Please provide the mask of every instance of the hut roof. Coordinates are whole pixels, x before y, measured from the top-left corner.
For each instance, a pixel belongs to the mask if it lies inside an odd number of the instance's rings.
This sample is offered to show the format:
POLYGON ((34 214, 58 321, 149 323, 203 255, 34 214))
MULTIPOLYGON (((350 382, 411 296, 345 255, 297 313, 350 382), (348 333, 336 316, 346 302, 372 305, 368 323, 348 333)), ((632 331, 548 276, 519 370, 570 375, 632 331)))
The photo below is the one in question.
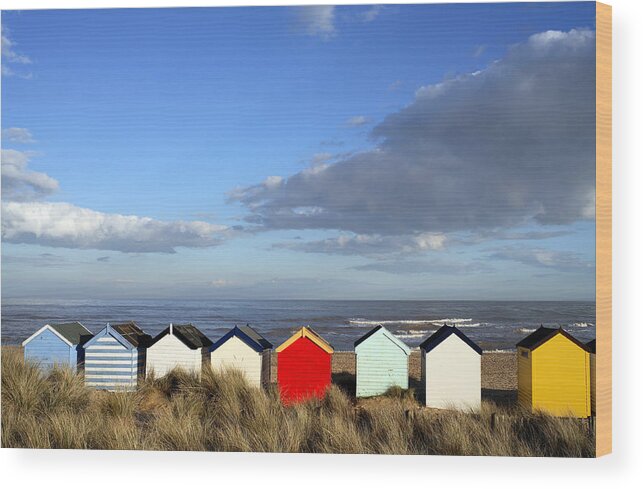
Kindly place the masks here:
POLYGON ((73 344, 81 344, 87 341, 88 337, 91 337, 91 332, 79 322, 67 322, 69 323, 50 324, 51 328, 55 329, 59 334, 73 344))
POLYGON ((561 328, 547 328, 542 326, 516 344, 517 347, 525 348, 530 350, 534 350, 551 339, 558 334, 561 334, 568 339, 583 349, 588 351, 588 347, 561 328))
POLYGON ((596 353, 596 339, 593 339, 586 343, 585 344, 585 345, 590 353, 596 353))
POLYGON ((138 327, 134 321, 128 321, 123 323, 108 325, 114 330, 122 336, 127 341, 135 347, 144 346, 148 343, 151 337, 138 327))
POLYGON ((92 333, 79 322, 67 322, 69 323, 49 324, 45 325, 24 341, 22 342, 23 346, 30 342, 34 338, 47 329, 50 330, 64 342, 71 346, 76 345, 81 345, 88 341, 92 337, 92 333))
POLYGON ((268 341, 258 332, 248 325, 244 326, 235 326, 231 329, 223 336, 211 346, 210 351, 214 351, 222 345, 232 337, 234 336, 239 338, 251 348, 260 353, 268 349, 270 349, 274 346, 268 341))
POLYGON ((388 338, 397 346, 403 350, 407 355, 410 354, 410 350, 408 346, 387 329, 382 326, 383 325, 379 325, 372 329, 360 338, 354 342, 354 347, 356 348, 362 343, 371 337, 376 333, 380 331, 388 338))
MULTIPOLYGON (((172 324, 172 334, 189 348, 194 350, 200 348, 212 346, 212 341, 197 328, 191 324, 186 324, 182 325, 178 324, 172 324)), ((169 326, 150 341, 149 347, 153 345, 164 337, 170 334, 170 326, 169 326)))
POLYGON ((311 328, 308 326, 304 326, 278 347, 276 348, 275 352, 280 352, 287 348, 296 341, 301 338, 307 338, 323 350, 330 354, 332 354, 334 350, 332 346, 319 335, 311 328))
POLYGON ((420 344, 420 348, 426 353, 430 352, 450 336, 454 334, 457 336, 479 354, 482 354, 482 349, 459 329, 454 326, 448 326, 445 324, 422 343, 420 344))

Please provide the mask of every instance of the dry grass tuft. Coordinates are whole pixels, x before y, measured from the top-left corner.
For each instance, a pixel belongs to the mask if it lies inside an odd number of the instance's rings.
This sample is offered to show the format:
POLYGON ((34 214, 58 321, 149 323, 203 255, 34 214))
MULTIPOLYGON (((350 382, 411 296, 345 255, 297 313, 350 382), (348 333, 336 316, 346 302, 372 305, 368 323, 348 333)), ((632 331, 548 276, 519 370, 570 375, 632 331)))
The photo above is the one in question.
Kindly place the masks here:
POLYGON ((150 376, 136 392, 103 392, 86 389, 82 377, 64 369, 57 369, 45 375, 35 366, 24 362, 19 349, 2 348, 2 447, 222 451, 482 455, 588 457, 594 455, 594 437, 580 420, 556 418, 539 413, 533 414, 487 402, 476 412, 439 411, 418 406, 412 390, 390 389, 384 396, 356 401, 340 388, 332 386, 322 400, 317 399, 284 408, 274 385, 267 390, 251 387, 238 371, 215 373, 207 369, 200 380, 195 374, 177 370, 162 378, 150 376))

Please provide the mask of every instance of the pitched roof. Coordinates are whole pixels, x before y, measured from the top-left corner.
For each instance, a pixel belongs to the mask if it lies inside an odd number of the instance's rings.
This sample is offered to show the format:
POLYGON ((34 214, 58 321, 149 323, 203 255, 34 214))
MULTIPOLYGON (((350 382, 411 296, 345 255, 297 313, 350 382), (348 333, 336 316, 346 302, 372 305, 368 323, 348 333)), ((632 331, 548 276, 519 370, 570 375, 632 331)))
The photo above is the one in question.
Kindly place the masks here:
POLYGON ((75 345, 85 343, 91 336, 91 332, 79 322, 67 322, 69 323, 51 324, 50 327, 54 329, 71 343, 75 345))
POLYGON ((596 339, 595 339, 588 341, 585 345, 590 353, 596 353, 596 339))
POLYGON ((530 350, 534 350, 551 339, 558 334, 561 334, 568 339, 583 349, 588 351, 588 347, 575 338, 570 334, 561 328, 548 328, 542 326, 516 344, 517 347, 525 348, 530 350))
POLYGON ((34 333, 28 338, 22 342, 22 346, 25 346, 35 338, 39 336, 43 331, 48 330, 69 346, 83 345, 93 337, 92 333, 79 323, 77 321, 72 323, 63 323, 55 325, 46 324, 34 333))
POLYGON ((365 341, 376 333, 380 331, 395 344, 404 351, 407 355, 410 354, 410 350, 408 346, 387 329, 382 326, 383 325, 379 325, 372 329, 360 338, 354 342, 354 347, 356 348, 365 341))
POLYGON ((423 342, 420 344, 420 348, 426 353, 430 352, 450 336, 454 334, 457 336, 479 354, 482 354, 482 349, 459 329, 454 326, 448 326, 445 324, 423 342))
POLYGON ((326 341, 311 328, 308 326, 304 326, 278 347, 276 348, 275 352, 280 352, 287 348, 296 341, 301 338, 307 338, 319 347, 331 355, 334 351, 332 345, 326 341))
POLYGON ((118 333, 126 340, 135 347, 142 346, 147 346, 151 337, 138 327, 134 321, 128 321, 128 322, 117 324, 110 324, 109 326, 118 333))
MULTIPOLYGON (((189 348, 193 350, 204 347, 208 347, 212 345, 212 341, 197 328, 191 324, 186 324, 182 325, 178 324, 172 324, 172 334, 189 348)), ((161 332, 149 343, 148 348, 170 333, 170 325, 161 332)))
POLYGON ((236 325, 225 334, 211 346, 210 351, 214 351, 222 345, 232 337, 238 337, 251 348, 260 353, 265 350, 270 349, 274 346, 259 333, 248 325, 244 326, 236 326, 236 325))

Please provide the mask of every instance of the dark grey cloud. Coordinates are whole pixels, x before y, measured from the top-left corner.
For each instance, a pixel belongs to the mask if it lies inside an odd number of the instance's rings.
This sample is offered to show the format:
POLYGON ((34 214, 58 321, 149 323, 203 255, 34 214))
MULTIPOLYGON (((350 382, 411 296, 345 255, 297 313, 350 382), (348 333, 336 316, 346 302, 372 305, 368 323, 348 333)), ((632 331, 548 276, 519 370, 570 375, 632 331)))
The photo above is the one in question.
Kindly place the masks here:
POLYGON ((95 259, 99 262, 108 262, 110 259, 110 257, 108 256, 102 256, 95 259))
POLYGON ((387 118, 372 130, 372 135, 379 143, 376 148, 318 168, 316 172, 302 171, 287 178, 273 177, 257 185, 235 190, 229 199, 245 205, 249 212, 245 219, 260 229, 336 229, 371 235, 408 235, 423 233, 479 232, 512 227, 532 222, 543 224, 564 224, 594 217, 595 107, 595 40, 593 31, 573 30, 569 32, 546 32, 532 36, 526 42, 512 47, 504 58, 493 63, 485 70, 421 88, 410 105, 387 118))
POLYGON ((566 272, 592 272, 595 268, 595 262, 584 258, 576 252, 568 251, 561 251, 539 248, 526 248, 515 246, 497 250, 490 255, 491 259, 514 261, 522 264, 539 268, 543 268, 566 272))
POLYGON ((493 267, 482 261, 473 261, 469 262, 451 261, 443 259, 436 259, 432 260, 399 260, 376 262, 366 264, 353 267, 351 269, 362 271, 374 271, 392 274, 436 274, 441 275, 446 274, 450 275, 459 274, 470 274, 493 271, 493 267))

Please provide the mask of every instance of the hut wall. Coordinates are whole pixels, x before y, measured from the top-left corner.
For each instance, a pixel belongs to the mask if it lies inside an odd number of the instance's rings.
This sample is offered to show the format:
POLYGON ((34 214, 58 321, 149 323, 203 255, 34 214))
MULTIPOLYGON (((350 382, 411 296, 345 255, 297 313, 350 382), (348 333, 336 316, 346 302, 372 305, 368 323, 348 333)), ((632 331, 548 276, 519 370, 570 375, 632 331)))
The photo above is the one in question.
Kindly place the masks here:
POLYGON ((203 361, 201 348, 193 350, 189 348, 175 336, 168 334, 162 338, 149 348, 147 350, 146 370, 148 375, 153 371, 155 376, 161 377, 167 374, 174 368, 179 368, 201 375, 203 361))
POLYGON ((311 397, 323 397, 331 382, 331 359, 332 355, 323 350, 309 339, 302 337, 283 350, 278 353, 277 367, 279 388, 282 401, 287 404, 304 400, 311 397))
POLYGON ((451 335, 427 354, 422 353, 425 357, 425 376, 424 381, 426 405, 434 408, 479 409, 481 404, 481 356, 468 345, 455 335, 451 335))
POLYGON ((85 349, 85 384, 90 387, 109 390, 132 390, 136 388, 138 382, 138 378, 144 371, 145 354, 134 348, 130 349, 124 346, 111 334, 103 334, 85 349))
POLYGON ((261 380, 262 385, 265 387, 269 386, 271 382, 271 366, 272 350, 268 349, 263 351, 261 355, 262 357, 261 380))
POLYGON ((211 367, 214 371, 220 371, 228 369, 235 369, 241 371, 245 376, 248 382, 253 386, 260 387, 262 380, 262 355, 257 352, 236 336, 232 336, 224 343, 215 350, 211 351, 210 357, 211 367))
POLYGON ((532 377, 531 354, 529 349, 519 347, 517 352, 518 384, 518 404, 528 409, 532 409, 532 377))
POLYGON ((533 385, 532 391, 533 401, 533 408, 549 412, 554 415, 563 416, 588 417, 591 413, 590 378, 589 353, 570 340, 561 335, 557 335, 531 352, 532 357, 533 385))
POLYGON ((590 353, 590 368, 591 390, 590 394, 591 402, 591 411, 595 416, 596 410, 596 353, 590 353))
POLYGON ((364 397, 380 395, 392 386, 398 386, 404 389, 408 389, 408 355, 383 334, 377 333, 367 339, 356 348, 356 397, 364 397))
POLYGON ((76 369, 77 365, 77 351, 75 347, 71 347, 49 329, 44 329, 40 334, 35 337, 24 346, 24 354, 25 360, 31 361, 39 365, 41 369, 48 370, 52 368, 56 365, 76 369))

